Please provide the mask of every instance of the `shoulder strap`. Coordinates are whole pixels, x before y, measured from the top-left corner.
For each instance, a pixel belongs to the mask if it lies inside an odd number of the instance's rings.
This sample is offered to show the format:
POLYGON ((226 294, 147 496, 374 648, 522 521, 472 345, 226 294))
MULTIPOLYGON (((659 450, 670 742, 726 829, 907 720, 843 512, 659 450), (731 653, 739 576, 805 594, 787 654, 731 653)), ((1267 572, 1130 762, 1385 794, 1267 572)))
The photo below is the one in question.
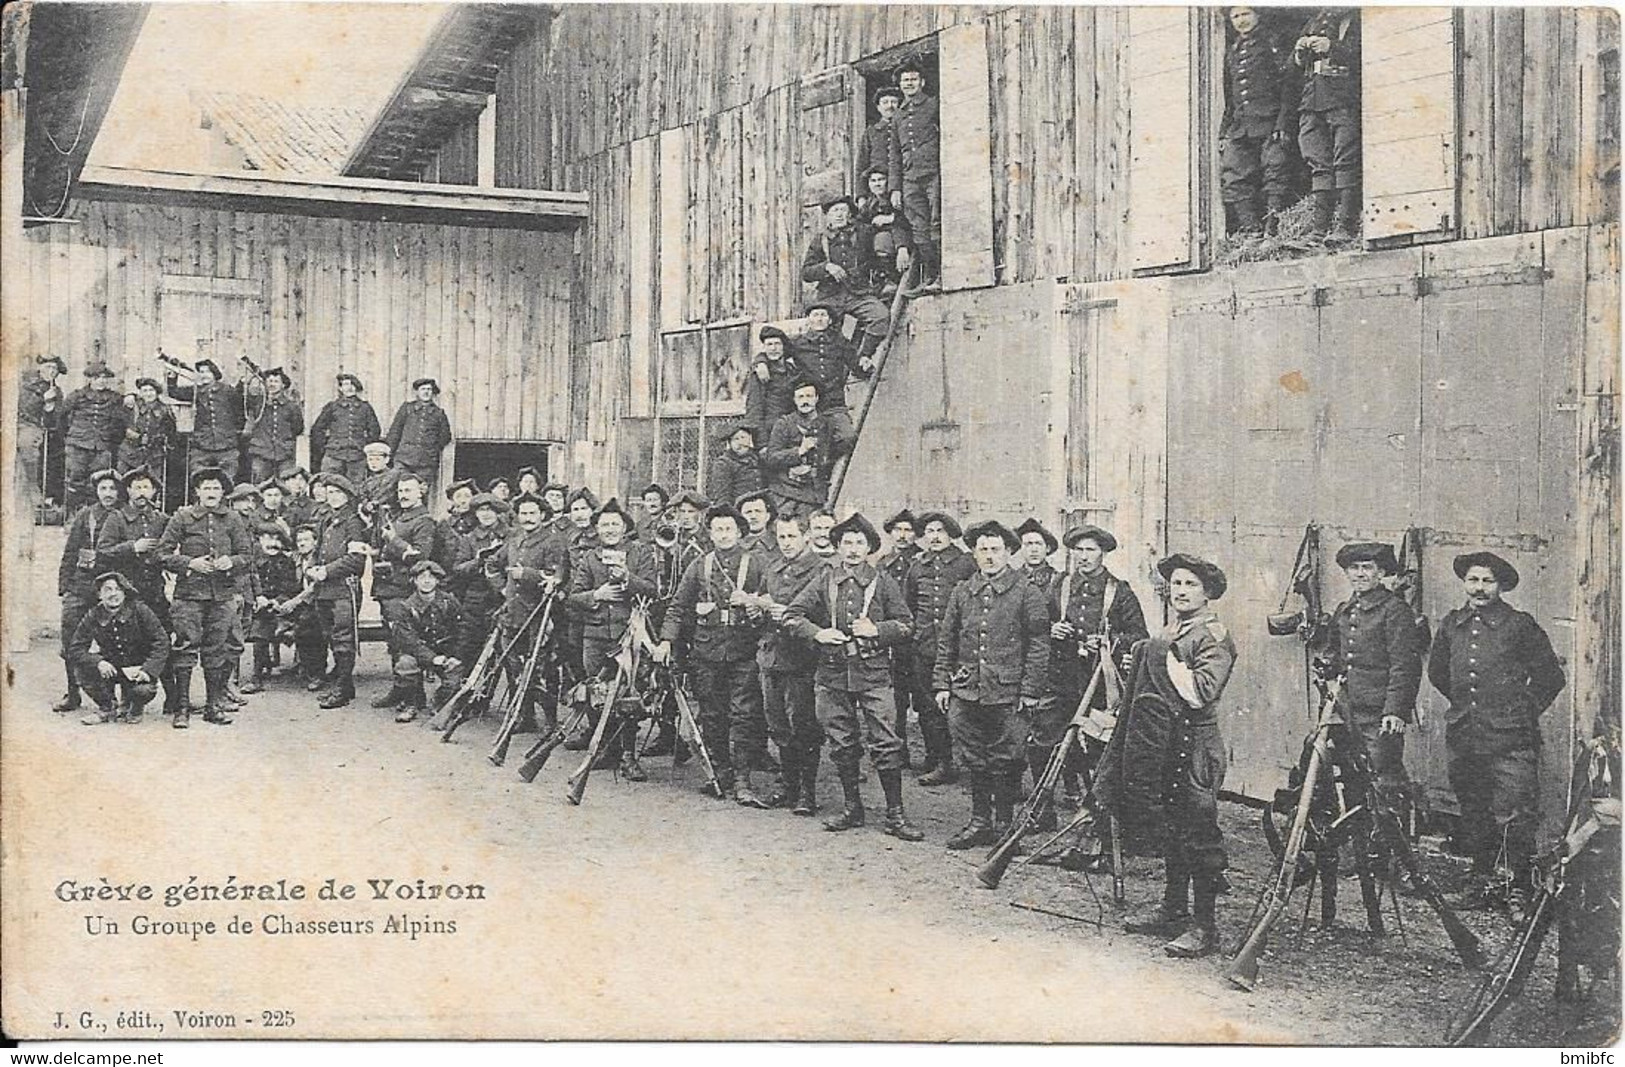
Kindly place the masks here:
POLYGON ((1104 593, 1099 629, 1103 634, 1109 626, 1109 614, 1115 600, 1119 585, 1119 580, 1108 572, 1104 593))
POLYGON ((860 612, 860 617, 868 617, 879 581, 879 573, 877 572, 875 579, 870 582, 865 589, 863 600, 860 612))

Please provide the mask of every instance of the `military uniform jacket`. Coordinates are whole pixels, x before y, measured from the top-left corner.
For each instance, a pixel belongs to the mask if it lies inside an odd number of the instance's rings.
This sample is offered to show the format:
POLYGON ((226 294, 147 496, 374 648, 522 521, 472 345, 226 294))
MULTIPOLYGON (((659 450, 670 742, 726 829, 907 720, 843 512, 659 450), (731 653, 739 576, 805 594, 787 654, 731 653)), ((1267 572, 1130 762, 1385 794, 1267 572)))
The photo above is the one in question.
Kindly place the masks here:
POLYGON ((951 544, 939 553, 923 549, 910 566, 903 586, 906 602, 914 617, 914 640, 917 653, 932 658, 936 655, 939 625, 945 617, 954 591, 960 584, 978 573, 972 555, 955 545, 951 544))
MULTIPOLYGON (((1236 652, 1231 636, 1215 614, 1206 612, 1178 621, 1175 638, 1167 645, 1177 660, 1190 670, 1189 690, 1170 673, 1175 688, 1184 701, 1185 722, 1190 726, 1212 726, 1218 723, 1219 700, 1234 667, 1236 652)), ((1152 638, 1154 648, 1163 638, 1152 638)))
POLYGON ((121 395, 113 389, 100 390, 85 386, 68 395, 61 408, 60 417, 66 429, 65 444, 92 449, 114 449, 123 437, 126 425, 126 409, 121 395))
POLYGON ((854 622, 864 615, 877 625, 878 634, 871 638, 858 638, 842 646, 814 644, 819 660, 814 682, 823 687, 848 692, 868 692, 891 687, 891 647, 908 641, 914 620, 895 581, 883 571, 866 562, 854 568, 839 564, 810 580, 791 604, 787 618, 789 631, 811 643, 821 628, 832 627, 851 635, 854 622))
POLYGON ((392 520, 392 536, 379 538, 378 560, 391 565, 381 568, 375 560, 372 593, 375 600, 400 599, 409 596, 415 589, 410 573, 410 567, 417 562, 434 558, 439 526, 425 507, 419 505, 395 515, 392 520))
POLYGON ((441 550, 444 557, 440 561, 448 573, 450 589, 458 598, 467 614, 487 619, 499 609, 502 602, 500 556, 509 534, 500 526, 474 528, 466 533, 458 533, 451 519, 443 520, 440 533, 441 550), (483 561, 478 553, 493 548, 497 550, 483 561))
POLYGON ((890 163, 891 123, 889 119, 881 119, 866 128, 860 137, 854 156, 854 172, 852 188, 856 190, 866 189, 868 172, 877 169, 889 172, 890 163))
POLYGON ((1034 566, 1023 564, 1015 568, 1019 574, 1044 595, 1046 603, 1051 600, 1062 577, 1061 573, 1056 571, 1047 561, 1034 566))
POLYGON ((152 609, 136 597, 127 596, 124 604, 114 613, 98 603, 85 614, 71 638, 68 649, 68 659, 83 671, 94 672, 102 660, 120 668, 140 666, 153 681, 159 680, 167 664, 171 645, 169 635, 152 609))
POLYGON ((109 515, 107 520, 106 539, 112 542, 106 550, 106 557, 148 598, 155 588, 162 595, 162 561, 159 548, 154 548, 143 554, 135 551, 135 541, 144 538, 161 540, 169 520, 167 515, 152 504, 141 506, 130 504, 109 515))
POLYGON ((1389 715, 1412 722, 1426 648, 1419 622, 1405 600, 1387 589, 1380 587, 1341 603, 1331 617, 1331 642, 1328 677, 1345 676, 1337 706, 1357 722, 1373 721, 1389 715))
POLYGON ((820 331, 811 331, 791 342, 789 353, 807 376, 819 385, 819 410, 828 412, 846 408, 845 386, 849 373, 858 368, 856 350, 835 325, 820 331))
POLYGON ((1495 734, 1534 735, 1539 718, 1566 685, 1565 674, 1547 635, 1532 616, 1498 600, 1481 609, 1466 605, 1448 613, 1439 626, 1428 662, 1429 681, 1449 700, 1448 722, 1453 729, 1459 725, 1495 734))
POLYGON ((292 532, 302 525, 314 525, 317 520, 316 514, 317 502, 307 494, 301 494, 297 496, 285 494, 282 516, 292 532))
POLYGON ((572 591, 566 602, 572 614, 581 620, 583 637, 588 639, 614 642, 623 637, 635 600, 655 598, 657 591, 657 564, 652 552, 641 543, 624 541, 614 550, 626 552, 625 596, 621 601, 602 602, 595 600, 594 591, 611 580, 610 569, 603 561, 601 547, 582 553, 578 567, 572 566, 572 591))
POLYGON ((886 550, 876 563, 897 582, 900 590, 904 589, 909 571, 914 561, 919 558, 923 550, 916 544, 901 546, 895 544, 886 550))
POLYGON ((359 483, 356 487, 360 500, 371 505, 373 509, 394 511, 398 501, 396 490, 402 473, 394 467, 387 467, 377 472, 368 470, 361 478, 359 483))
POLYGON ((808 418, 796 412, 780 418, 773 428, 762 463, 771 476, 771 489, 778 497, 822 508, 828 489, 828 478, 834 461, 850 449, 852 438, 838 429, 829 416, 818 412, 808 418), (803 437, 817 438, 817 447, 804 454, 799 451, 803 437))
POLYGON ((396 463, 416 468, 432 467, 438 464, 441 453, 452 438, 448 418, 443 408, 433 401, 413 399, 402 404, 394 417, 386 439, 390 446, 396 463))
POLYGON ((922 91, 911 98, 906 96, 890 120, 893 134, 889 148, 888 168, 890 190, 901 190, 905 178, 921 181, 937 177, 940 173, 940 143, 938 100, 922 91))
POLYGON ((107 508, 98 502, 83 509, 70 524, 59 568, 58 596, 75 594, 88 599, 95 599, 93 581, 96 575, 107 571, 108 553, 120 540, 117 510, 107 508), (90 553, 82 566, 81 553, 90 553))
POLYGON ((545 580, 550 576, 556 579, 558 593, 567 592, 571 571, 568 542, 559 531, 549 528, 540 528, 532 532, 516 529, 511 533, 503 552, 499 554, 500 569, 505 573, 509 566, 522 567, 520 577, 508 578, 504 591, 507 602, 505 622, 519 627, 542 600, 545 580))
POLYGON ((127 411, 124 435, 126 441, 148 454, 156 454, 167 450, 169 443, 177 432, 175 418, 170 406, 158 400, 149 403, 138 399, 127 411))
POLYGON ((987 705, 1009 705, 1021 700, 1038 700, 1046 691, 1049 649, 1049 614, 1045 595, 1008 567, 991 578, 979 572, 955 588, 938 630, 937 651, 932 681, 934 692, 948 691, 960 700, 987 705))
POLYGON ((1225 110, 1220 133, 1221 139, 1240 131, 1249 136, 1265 136, 1272 132, 1296 136, 1298 102, 1302 92, 1297 71, 1286 48, 1260 26, 1252 33, 1238 36, 1225 57, 1225 110))
POLYGON ((284 552, 269 554, 257 549, 253 569, 256 581, 256 595, 265 597, 279 603, 300 593, 302 589, 302 581, 297 561, 291 554, 284 552))
POLYGON ((179 509, 167 524, 158 551, 164 567, 177 574, 174 599, 224 601, 237 594, 242 576, 251 566, 254 545, 242 520, 222 504, 211 510, 196 504, 179 509), (231 557, 232 568, 225 572, 198 573, 190 568, 191 561, 203 557, 231 557))
POLYGON ((595 552, 600 545, 594 526, 577 527, 566 518, 558 527, 560 534, 567 542, 572 574, 576 572, 584 563, 587 556, 595 552))
POLYGON ((827 228, 809 244, 803 263, 802 282, 816 285, 817 298, 846 305, 857 298, 875 295, 870 276, 870 269, 873 258, 873 238, 868 226, 857 224, 834 230, 827 228), (845 279, 838 280, 827 270, 830 264, 836 264, 845 271, 845 279))
POLYGON ((1060 686, 1080 694, 1096 664, 1093 655, 1085 654, 1084 638, 1101 632, 1103 610, 1106 615, 1107 630, 1115 650, 1126 651, 1149 634, 1141 605, 1129 585, 1103 567, 1090 576, 1077 572, 1061 576, 1050 600, 1052 622, 1067 622, 1075 628, 1076 636, 1063 640, 1051 640, 1052 676, 1060 686), (1115 585, 1109 612, 1104 604, 1109 583, 1115 585))
POLYGON ((19 418, 22 423, 44 429, 53 428, 58 424, 60 411, 56 406, 63 400, 60 388, 53 383, 48 383, 37 376, 30 376, 19 389, 19 418), (53 410, 47 411, 49 405, 53 410))
POLYGON ((359 397, 340 397, 327 402, 310 428, 310 444, 313 456, 329 452, 336 456, 352 459, 361 457, 364 445, 380 437, 380 423, 372 405, 359 397))
POLYGON ((166 377, 168 395, 178 400, 191 402, 193 406, 193 427, 190 440, 193 447, 212 450, 236 448, 244 425, 243 393, 237 388, 220 381, 190 385, 181 385, 172 371, 166 377))
POLYGON ((296 439, 304 430, 304 417, 301 403, 284 391, 273 397, 268 395, 263 398, 262 407, 250 426, 248 434, 248 453, 252 456, 275 461, 291 459, 296 453, 296 439))
POLYGON ((706 486, 707 493, 715 500, 732 502, 745 493, 761 489, 765 486, 765 479, 758 456, 754 451, 742 457, 735 454, 731 448, 723 448, 713 462, 706 486))
POLYGON ((765 445, 767 436, 778 419, 795 411, 792 387, 803 372, 794 358, 786 355, 777 360, 770 360, 763 354, 758 354, 753 363, 753 372, 745 381, 746 401, 744 423, 756 430, 758 445, 765 445), (766 366, 769 372, 768 380, 763 383, 754 368, 766 366))
POLYGON ((326 568, 326 577, 318 583, 315 598, 320 601, 336 601, 350 598, 353 594, 352 579, 359 579, 365 568, 366 558, 365 553, 350 546, 368 544, 369 534, 367 525, 357 514, 353 503, 346 503, 342 508, 332 513, 323 523, 319 532, 315 563, 326 568))
POLYGON ((765 569, 760 559, 737 546, 728 550, 712 550, 688 565, 682 575, 662 625, 662 640, 676 642, 687 637, 692 657, 705 662, 736 662, 754 658, 761 622, 750 617, 745 607, 729 606, 730 595, 736 590, 758 595, 765 590, 765 569))
MULTIPOLYGON (((772 602, 789 608, 805 588, 822 580, 830 564, 807 548, 791 560, 778 553, 771 558, 761 557, 764 566, 764 593, 772 602)), ((757 660, 759 668, 797 674, 811 672, 816 665, 816 650, 810 643, 793 633, 791 616, 787 616, 776 625, 769 619, 758 642, 757 660)))
POLYGON ((769 527, 757 532, 746 533, 741 539, 740 544, 746 551, 761 557, 764 567, 780 555, 770 519, 769 527))
POLYGON ((463 618, 463 607, 454 595, 438 587, 430 596, 414 588, 412 594, 404 599, 395 632, 397 646, 401 653, 415 657, 420 667, 431 667, 436 656, 455 657, 463 618))
POLYGON ((274 511, 268 508, 262 503, 252 514, 252 521, 254 525, 271 524, 276 526, 289 536, 291 546, 292 540, 293 527, 288 521, 286 508, 280 508, 274 511))
POLYGON ((1294 51, 1293 62, 1304 71, 1301 98, 1301 110, 1319 112, 1342 108, 1359 109, 1361 102, 1361 40, 1360 11, 1356 8, 1327 8, 1316 12, 1306 23, 1298 36, 1326 36, 1331 42, 1330 53, 1322 55, 1299 49, 1294 51))

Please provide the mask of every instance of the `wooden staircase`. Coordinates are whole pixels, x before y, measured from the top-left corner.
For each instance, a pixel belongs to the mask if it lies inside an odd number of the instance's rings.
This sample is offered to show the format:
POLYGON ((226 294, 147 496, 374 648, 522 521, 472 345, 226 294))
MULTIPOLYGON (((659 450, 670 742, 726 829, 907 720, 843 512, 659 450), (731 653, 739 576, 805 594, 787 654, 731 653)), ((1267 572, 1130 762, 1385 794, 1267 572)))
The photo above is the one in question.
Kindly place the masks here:
POLYGON ((837 460, 831 471, 830 485, 825 508, 833 513, 862 437, 863 429, 884 375, 887 361, 897 335, 901 328, 904 308, 911 296, 918 292, 911 285, 918 275, 919 265, 911 262, 894 295, 890 312, 890 328, 874 355, 874 366, 854 424, 854 439, 851 447, 844 456, 837 460))

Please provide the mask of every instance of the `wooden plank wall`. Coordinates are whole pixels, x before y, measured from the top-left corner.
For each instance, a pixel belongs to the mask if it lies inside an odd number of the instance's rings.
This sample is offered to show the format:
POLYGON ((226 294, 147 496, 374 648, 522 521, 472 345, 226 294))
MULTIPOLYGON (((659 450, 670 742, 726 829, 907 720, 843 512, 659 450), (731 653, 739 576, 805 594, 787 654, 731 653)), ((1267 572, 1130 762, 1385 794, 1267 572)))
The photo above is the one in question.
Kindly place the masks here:
POLYGON ((371 401, 386 424, 417 376, 437 377, 456 437, 507 440, 561 439, 565 436, 571 321, 570 235, 430 224, 385 223, 228 210, 81 200, 69 209, 77 224, 39 227, 26 232, 28 268, 39 284, 31 285, 25 344, 29 354, 58 354, 68 362, 74 388, 86 363, 99 355, 123 376, 124 385, 162 370, 155 358, 161 332, 162 282, 166 274, 252 280, 263 285, 254 358, 261 366, 287 368, 307 401, 307 419, 335 393, 332 375, 342 369, 361 375, 371 401))

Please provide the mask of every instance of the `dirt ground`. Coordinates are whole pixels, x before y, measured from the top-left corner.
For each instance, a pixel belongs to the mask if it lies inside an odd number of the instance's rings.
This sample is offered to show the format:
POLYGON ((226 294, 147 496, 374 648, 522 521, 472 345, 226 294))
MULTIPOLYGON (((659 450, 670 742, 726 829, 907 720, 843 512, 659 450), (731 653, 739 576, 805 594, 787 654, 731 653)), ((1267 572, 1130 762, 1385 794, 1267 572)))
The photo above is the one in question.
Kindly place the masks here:
MULTIPOLYGON (((6 900, 9 908, 5 1029, 22 1037, 42 1033, 53 1012, 235 1008, 235 1036, 261 1036, 240 1016, 286 1007, 299 1022, 270 1036, 676 1037, 1434 1045, 1473 985, 1423 901, 1401 897, 1405 937, 1367 938, 1355 880, 1344 880, 1338 927, 1299 934, 1302 892, 1264 959, 1258 989, 1247 995, 1226 985, 1222 957, 1186 963, 1165 958, 1157 941, 1121 933, 1110 881, 1032 865, 1012 871, 998 891, 981 889, 972 876, 981 854, 949 853, 941 845, 969 813, 961 790, 907 787, 907 804, 928 840, 910 845, 882 835, 877 826, 835 835, 787 812, 757 812, 698 796, 699 770, 650 759, 651 781, 638 785, 595 773, 581 808, 564 802, 564 781, 580 756, 561 750, 533 785, 512 771, 526 737, 500 771, 485 761, 493 723, 474 722, 450 744, 365 705, 388 677, 380 646, 365 648, 357 703, 326 712, 293 680, 276 679, 228 728, 194 723, 183 733, 151 714, 142 725, 87 728, 47 710, 61 683, 53 646, 11 659, 4 692, 6 900), (237 915, 384 921, 389 914, 456 926, 456 933, 361 937, 278 935, 209 939, 89 935, 81 911, 131 919, 139 906, 62 904, 54 893, 62 879, 179 883, 198 881, 358 883, 374 878, 484 884, 486 901, 237 905, 237 915)), ((1235 948, 1270 862, 1254 809, 1225 805, 1233 891, 1219 903, 1227 951, 1235 948)), ((1554 936, 1527 993, 1496 1024, 1495 1044, 1562 1044, 1575 1019, 1552 1006, 1554 936)), ((1158 899, 1160 862, 1133 859, 1126 882, 1128 907, 1158 899)), ((1482 912, 1465 917, 1492 956, 1511 934, 1505 918, 1482 912)), ((1461 863, 1425 840, 1426 864, 1448 891, 1460 884, 1461 863)), ((149 911, 163 918, 230 918, 233 905, 208 903, 149 911)), ((820 795, 828 811, 838 792, 826 763, 820 795)), ((870 777, 865 794, 879 807, 879 784, 870 777)))

